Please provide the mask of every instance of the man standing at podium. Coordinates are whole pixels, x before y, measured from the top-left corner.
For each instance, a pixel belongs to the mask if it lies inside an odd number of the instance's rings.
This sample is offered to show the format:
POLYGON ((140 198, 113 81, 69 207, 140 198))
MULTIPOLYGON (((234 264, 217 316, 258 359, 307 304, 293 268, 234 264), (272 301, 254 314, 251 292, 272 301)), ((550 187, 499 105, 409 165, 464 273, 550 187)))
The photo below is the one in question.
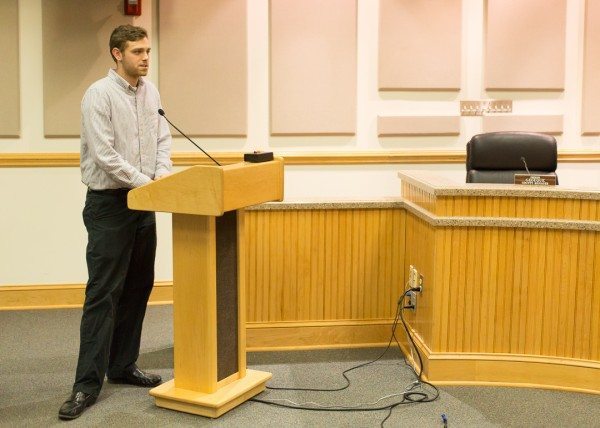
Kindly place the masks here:
POLYGON ((125 25, 116 28, 111 34, 109 47, 117 69, 110 69, 107 76, 91 85, 82 99, 81 152, 82 181, 88 188, 83 216, 88 235, 86 257, 89 276, 80 330, 80 348, 75 380, 70 398, 60 407, 59 414, 60 419, 74 419, 97 400, 106 374, 108 381, 150 387, 160 384, 161 376, 141 371, 135 364, 139 354, 141 331, 147 303, 154 281, 154 267, 156 247, 156 226, 154 213, 129 210, 127 206, 127 194, 130 189, 144 185, 171 172, 170 154, 171 138, 167 123, 159 117, 160 97, 154 85, 143 78, 148 73, 150 44, 144 28, 125 25))

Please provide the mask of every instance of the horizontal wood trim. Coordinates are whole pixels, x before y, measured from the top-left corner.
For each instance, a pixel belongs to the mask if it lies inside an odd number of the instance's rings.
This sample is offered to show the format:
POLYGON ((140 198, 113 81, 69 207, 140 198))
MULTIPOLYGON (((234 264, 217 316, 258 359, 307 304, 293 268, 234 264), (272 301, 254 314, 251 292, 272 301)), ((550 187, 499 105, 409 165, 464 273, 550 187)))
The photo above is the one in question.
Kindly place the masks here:
MULTIPOLYGON (((276 152, 277 156, 283 157, 286 165, 333 165, 366 164, 453 164, 465 163, 466 154, 462 151, 402 151, 340 152, 336 153, 324 152, 302 152, 290 153, 276 152)), ((5 167, 79 167, 79 153, 0 153, 0 168, 5 167)), ((558 161, 565 163, 591 163, 600 162, 600 151, 584 150, 580 151, 564 151, 558 153, 558 161)), ((208 164, 212 162, 202 154, 186 152, 172 154, 173 165, 178 166, 187 166, 208 164)), ((243 158, 242 153, 212 153, 213 157, 223 164, 241 162, 243 158)))
MULTIPOLYGON (((59 284, 55 285, 14 285, 0 286, 0 310, 18 310, 41 309, 75 308, 83 306, 85 294, 85 284, 59 284)), ((149 304, 171 304, 173 299, 172 294, 173 289, 171 281, 155 282, 153 290, 149 299, 149 304)))
MULTIPOLYGON (((600 394, 600 362, 596 361, 571 358, 522 354, 432 352, 408 321, 408 326, 423 360, 423 379, 437 385, 479 385, 501 387, 537 388, 578 392, 600 394)), ((409 363, 418 370, 417 358, 410 350, 404 334, 399 337, 401 348, 409 363)))
POLYGON ((387 345, 391 335, 392 320, 382 321, 377 323, 365 322, 357 322, 353 325, 340 325, 336 322, 323 321, 319 325, 309 322, 288 327, 284 327, 279 323, 274 323, 271 327, 267 322, 256 325, 249 323, 247 327, 247 351, 325 349, 367 347, 378 347, 387 345))
POLYGON ((428 380, 437 385, 481 385, 553 389, 600 394, 600 379, 598 363, 594 362, 581 363, 576 360, 572 362, 559 358, 548 357, 541 359, 535 356, 511 356, 505 359, 495 355, 485 354, 474 355, 462 354, 457 357, 446 358, 445 354, 433 354, 428 357, 428 380))

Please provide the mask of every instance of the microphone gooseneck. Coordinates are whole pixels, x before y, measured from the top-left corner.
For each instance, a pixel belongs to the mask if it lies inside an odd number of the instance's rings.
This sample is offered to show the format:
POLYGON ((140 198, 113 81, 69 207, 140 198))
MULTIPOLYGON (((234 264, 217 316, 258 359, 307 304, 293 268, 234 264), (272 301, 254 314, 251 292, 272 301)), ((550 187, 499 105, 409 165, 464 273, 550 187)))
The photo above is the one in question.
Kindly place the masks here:
POLYGON ((523 163, 527 172, 527 174, 531 175, 530 171, 529 170, 526 162, 525 157, 521 157, 521 160, 523 163))
POLYGON ((220 166, 222 165, 217 161, 192 140, 176 126, 168 119, 163 109, 158 109, 158 113, 167 120, 168 123, 172 126, 182 135, 207 156, 217 165, 220 166))

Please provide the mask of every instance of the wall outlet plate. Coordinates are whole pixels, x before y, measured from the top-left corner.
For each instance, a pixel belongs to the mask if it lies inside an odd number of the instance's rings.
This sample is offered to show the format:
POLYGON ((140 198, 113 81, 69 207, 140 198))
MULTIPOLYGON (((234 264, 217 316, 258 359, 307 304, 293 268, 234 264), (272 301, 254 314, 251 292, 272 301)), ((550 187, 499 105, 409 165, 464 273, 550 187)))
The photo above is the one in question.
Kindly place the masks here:
POLYGON ((413 307, 408 309, 415 311, 416 310, 417 300, 417 293, 413 291, 409 291, 406 296, 408 300, 407 305, 411 306, 413 307))

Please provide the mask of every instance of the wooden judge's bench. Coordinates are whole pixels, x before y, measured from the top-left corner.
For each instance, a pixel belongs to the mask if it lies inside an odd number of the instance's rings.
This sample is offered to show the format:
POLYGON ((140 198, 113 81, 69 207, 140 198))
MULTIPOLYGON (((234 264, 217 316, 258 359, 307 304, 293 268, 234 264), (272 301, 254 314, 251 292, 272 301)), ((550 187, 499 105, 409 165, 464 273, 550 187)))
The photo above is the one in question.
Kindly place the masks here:
POLYGON ((488 383, 568 389, 600 393, 600 191, 567 190, 561 187, 478 184, 458 184, 436 178, 430 173, 401 173, 402 191, 406 212, 406 262, 418 267, 427 279, 426 286, 410 325, 418 334, 419 346, 425 354, 424 371, 429 379, 437 383, 482 384, 488 383))

